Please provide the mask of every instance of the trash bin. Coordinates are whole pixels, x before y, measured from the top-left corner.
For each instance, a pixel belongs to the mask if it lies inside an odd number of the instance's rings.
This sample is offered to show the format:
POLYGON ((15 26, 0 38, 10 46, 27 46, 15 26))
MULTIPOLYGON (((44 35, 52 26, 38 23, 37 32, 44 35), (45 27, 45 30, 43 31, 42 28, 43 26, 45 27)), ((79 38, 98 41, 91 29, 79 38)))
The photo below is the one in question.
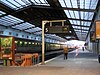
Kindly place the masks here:
POLYGON ((100 55, 98 55, 98 60, 100 64, 100 55))

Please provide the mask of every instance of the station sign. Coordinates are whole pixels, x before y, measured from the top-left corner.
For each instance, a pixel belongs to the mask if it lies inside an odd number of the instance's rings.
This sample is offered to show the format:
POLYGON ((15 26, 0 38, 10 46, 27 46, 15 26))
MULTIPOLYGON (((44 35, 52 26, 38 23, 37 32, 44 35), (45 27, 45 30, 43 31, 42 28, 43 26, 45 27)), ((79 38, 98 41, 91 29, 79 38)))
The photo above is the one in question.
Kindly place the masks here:
POLYGON ((55 34, 68 33, 69 33, 69 25, 65 26, 50 26, 45 28, 45 33, 55 34))

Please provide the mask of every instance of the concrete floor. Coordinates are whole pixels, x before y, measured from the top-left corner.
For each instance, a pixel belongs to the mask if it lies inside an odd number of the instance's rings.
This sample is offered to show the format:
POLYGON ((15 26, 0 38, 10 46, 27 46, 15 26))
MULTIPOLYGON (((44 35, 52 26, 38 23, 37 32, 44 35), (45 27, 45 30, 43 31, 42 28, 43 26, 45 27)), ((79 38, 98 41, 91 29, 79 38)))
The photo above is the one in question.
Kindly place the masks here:
POLYGON ((63 57, 63 55, 56 57, 55 59, 48 62, 44 65, 39 65, 28 67, 0 67, 0 75, 100 75, 100 63, 98 62, 97 55, 87 52, 89 51, 84 51, 84 52, 80 50, 78 51, 79 53, 77 57, 75 57, 75 51, 72 52, 68 54, 68 60, 64 60, 63 57))

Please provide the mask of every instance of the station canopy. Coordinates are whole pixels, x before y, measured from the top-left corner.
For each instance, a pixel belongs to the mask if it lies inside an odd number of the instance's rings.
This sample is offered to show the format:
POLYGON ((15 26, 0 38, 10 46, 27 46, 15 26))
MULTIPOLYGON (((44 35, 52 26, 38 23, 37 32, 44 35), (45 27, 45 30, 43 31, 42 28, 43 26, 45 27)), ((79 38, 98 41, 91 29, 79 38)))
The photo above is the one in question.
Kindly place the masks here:
MULTIPOLYGON (((66 25, 70 25, 70 31, 73 33, 71 34, 64 35, 60 34, 61 35, 53 34, 45 34, 45 36, 55 38, 59 38, 57 39, 64 40, 70 38, 75 38, 81 40, 86 40, 88 34, 90 30, 92 24, 93 24, 97 9, 100 3, 100 1, 98 0, 0 0, 0 25, 7 27, 14 28, 12 29, 20 30, 37 35, 41 35, 42 29, 41 30, 42 24, 42 20, 67 20, 63 23, 66 25)), ((56 23, 55 24, 56 26, 56 23)))

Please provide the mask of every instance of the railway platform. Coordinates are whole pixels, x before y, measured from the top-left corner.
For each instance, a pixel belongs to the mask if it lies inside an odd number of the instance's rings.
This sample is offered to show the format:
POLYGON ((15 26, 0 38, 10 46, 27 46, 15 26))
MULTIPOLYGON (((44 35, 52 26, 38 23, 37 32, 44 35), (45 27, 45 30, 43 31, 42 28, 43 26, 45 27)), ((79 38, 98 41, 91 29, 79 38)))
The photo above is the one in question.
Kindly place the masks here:
POLYGON ((0 67, 0 75, 100 75, 100 63, 98 61, 98 55, 94 54, 91 52, 85 51, 87 50, 83 51, 80 49, 79 51, 78 49, 78 54, 79 55, 75 56, 76 52, 75 51, 71 52, 69 52, 68 57, 68 59, 66 60, 64 60, 63 55, 61 55, 48 61, 47 60, 45 65, 41 65, 39 64, 34 66, 26 67, 0 67))

